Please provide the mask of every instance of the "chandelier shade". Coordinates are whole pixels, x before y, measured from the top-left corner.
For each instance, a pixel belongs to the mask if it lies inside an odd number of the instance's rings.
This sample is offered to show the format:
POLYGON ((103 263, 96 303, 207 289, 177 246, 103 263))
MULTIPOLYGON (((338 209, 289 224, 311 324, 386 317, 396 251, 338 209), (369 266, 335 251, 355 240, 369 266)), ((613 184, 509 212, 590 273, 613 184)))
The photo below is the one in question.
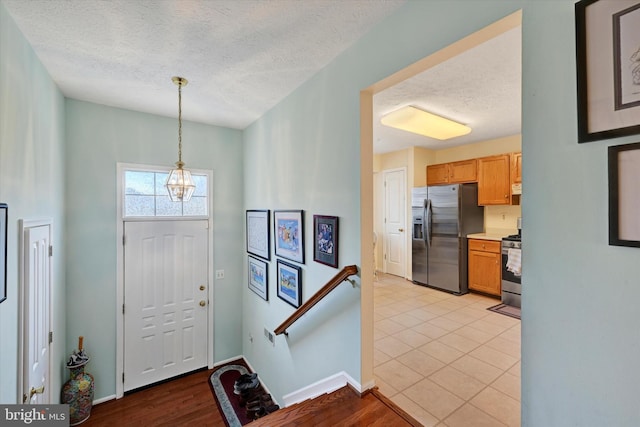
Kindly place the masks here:
POLYGON ((183 169, 180 161, 176 163, 177 168, 172 170, 171 171, 168 177, 165 185, 168 191, 170 199, 173 201, 189 201, 194 192, 196 187, 192 177, 190 171, 183 169))
POLYGON ((175 164, 176 168, 171 170, 165 183, 170 199, 175 202, 182 201, 189 201, 194 192, 196 187, 192 177, 190 171, 183 169, 184 163, 182 160, 182 122, 181 118, 182 114, 181 105, 181 90, 188 82, 184 77, 172 77, 172 81, 178 86, 178 121, 179 125, 178 132, 178 160, 175 164))

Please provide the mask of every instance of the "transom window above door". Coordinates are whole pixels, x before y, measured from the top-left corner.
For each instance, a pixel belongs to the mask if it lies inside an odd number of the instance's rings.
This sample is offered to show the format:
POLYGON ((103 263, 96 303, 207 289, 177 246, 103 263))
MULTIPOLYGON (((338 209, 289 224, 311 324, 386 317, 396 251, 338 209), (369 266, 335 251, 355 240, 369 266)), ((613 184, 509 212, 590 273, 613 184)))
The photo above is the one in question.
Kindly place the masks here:
POLYGON ((169 197, 165 184, 169 171, 138 170, 125 169, 123 177, 123 218, 142 217, 208 217, 208 175, 191 172, 196 186, 195 192, 188 202, 173 202, 169 197))

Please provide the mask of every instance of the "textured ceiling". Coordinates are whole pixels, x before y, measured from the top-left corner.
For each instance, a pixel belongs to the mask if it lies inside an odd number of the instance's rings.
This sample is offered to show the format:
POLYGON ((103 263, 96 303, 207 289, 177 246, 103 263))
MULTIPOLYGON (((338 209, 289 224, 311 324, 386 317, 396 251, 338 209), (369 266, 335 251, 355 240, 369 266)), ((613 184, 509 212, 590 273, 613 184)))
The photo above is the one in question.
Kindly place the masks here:
MULTIPOLYGON (((170 80, 175 75, 186 77, 190 82, 183 90, 183 118, 187 120, 240 129, 245 128, 330 62, 379 22, 403 4, 404 0, 75 0, 1 0, 64 95, 70 98, 171 117, 177 117, 177 88, 170 80)), ((442 148, 520 133, 521 36, 519 27, 374 96, 374 152, 382 153, 412 146, 442 148), (413 105, 469 125, 473 129, 471 134, 444 142, 380 126, 380 116, 405 105, 413 105)))
POLYGON ((521 28, 517 27, 489 40, 422 73, 374 96, 374 151, 381 153, 414 146, 438 149, 519 134, 521 127, 521 28), (387 127, 380 124, 379 117, 407 105, 412 105, 472 127, 470 134, 445 141, 434 139, 387 127))
POLYGON ((183 90, 183 117, 188 120, 242 129, 253 122, 356 41, 382 19, 403 4, 403 0, 80 0, 1 0, 64 95, 70 98, 173 117, 177 116, 177 88, 170 80, 175 74, 187 78, 190 82, 183 90))

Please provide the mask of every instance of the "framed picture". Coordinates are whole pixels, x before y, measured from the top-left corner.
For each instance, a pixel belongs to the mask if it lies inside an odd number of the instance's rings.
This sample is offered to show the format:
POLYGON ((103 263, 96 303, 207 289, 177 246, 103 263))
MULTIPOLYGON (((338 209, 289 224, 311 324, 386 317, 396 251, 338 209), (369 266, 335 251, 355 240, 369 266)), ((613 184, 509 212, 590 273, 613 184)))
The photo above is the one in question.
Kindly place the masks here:
POLYGON ((337 268, 338 266, 338 217, 332 216, 314 215, 314 261, 337 268))
POLYGON ((246 246, 249 253, 270 261, 270 227, 269 223, 270 219, 270 210, 246 210, 246 246))
POLYGON ((635 143, 619 146, 612 146, 608 148, 609 191, 609 244, 619 246, 640 247, 640 194, 638 190, 638 182, 640 182, 640 143, 635 143))
POLYGON ((582 0, 575 4, 578 113, 578 142, 581 143, 636 134, 640 134, 640 0, 582 0))
POLYGON ((252 256, 248 256, 248 287, 255 293, 268 302, 268 264, 263 260, 252 256))
POLYGON ((0 303, 6 300, 7 296, 7 235, 8 213, 8 205, 0 202, 0 303))
POLYGON ((274 214, 275 255, 300 263, 304 263, 304 235, 303 210, 276 210, 274 214))
POLYGON ((302 304, 302 272, 301 267, 288 263, 278 259, 277 262, 277 296, 297 309, 302 304))

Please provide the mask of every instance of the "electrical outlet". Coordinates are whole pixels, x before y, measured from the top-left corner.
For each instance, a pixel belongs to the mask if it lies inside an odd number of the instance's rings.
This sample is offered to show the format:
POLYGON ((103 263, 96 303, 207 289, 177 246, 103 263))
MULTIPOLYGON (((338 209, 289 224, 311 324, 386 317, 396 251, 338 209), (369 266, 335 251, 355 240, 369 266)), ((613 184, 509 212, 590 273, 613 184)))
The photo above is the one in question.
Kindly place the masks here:
POLYGON ((216 270, 215 275, 216 273, 216 279, 224 279, 225 275, 225 273, 223 269, 219 270, 216 270))
POLYGON ((275 337, 274 333, 270 331, 265 327, 264 330, 264 335, 267 340, 273 345, 271 346, 275 346, 275 337))

